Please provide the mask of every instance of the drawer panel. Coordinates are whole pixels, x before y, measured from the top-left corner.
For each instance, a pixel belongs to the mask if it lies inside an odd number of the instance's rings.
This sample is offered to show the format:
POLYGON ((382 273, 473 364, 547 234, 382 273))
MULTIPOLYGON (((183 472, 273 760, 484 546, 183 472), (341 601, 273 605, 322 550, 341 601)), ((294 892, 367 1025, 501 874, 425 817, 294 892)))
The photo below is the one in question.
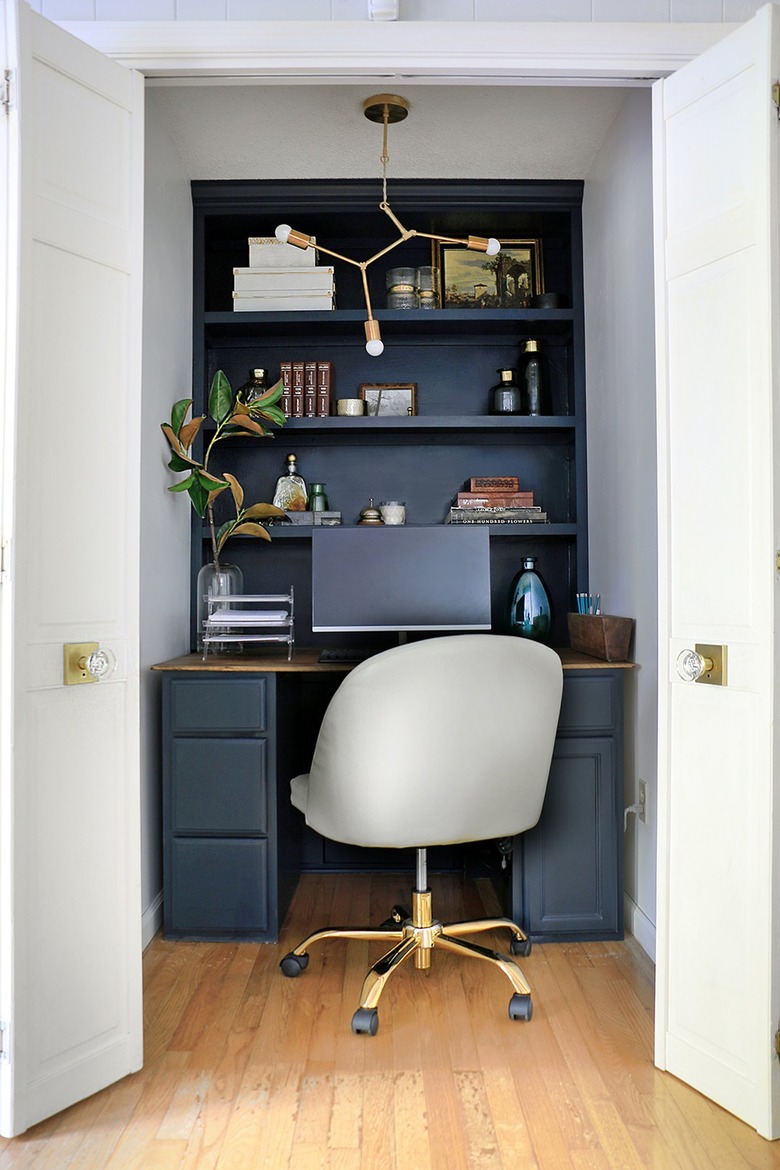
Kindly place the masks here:
POLYGON ((262 933, 268 929, 268 847, 265 839, 195 839, 179 838, 172 841, 172 886, 170 897, 166 888, 166 930, 175 934, 223 936, 239 933, 249 934, 262 933))
POLYGON ((619 706, 620 692, 617 687, 622 687, 622 678, 601 674, 587 676, 570 674, 564 674, 563 696, 558 726, 558 731, 603 731, 616 727, 620 715, 619 706))
POLYGON ((268 833, 268 745, 265 739, 238 739, 178 738, 172 741, 171 829, 175 833, 207 832, 216 835, 232 833, 268 833))
POLYGON ((262 731, 268 728, 268 681, 265 676, 252 678, 234 678, 222 676, 217 678, 177 679, 171 681, 170 701, 171 729, 173 733, 203 731, 262 731))

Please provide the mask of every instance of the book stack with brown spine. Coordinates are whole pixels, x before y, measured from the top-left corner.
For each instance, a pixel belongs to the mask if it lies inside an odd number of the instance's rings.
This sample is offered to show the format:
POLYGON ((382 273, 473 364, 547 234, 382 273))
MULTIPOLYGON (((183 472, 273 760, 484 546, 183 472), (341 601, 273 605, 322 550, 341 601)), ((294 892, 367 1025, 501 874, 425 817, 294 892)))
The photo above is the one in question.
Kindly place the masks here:
POLYGON ((280 375, 283 385, 283 390, 280 405, 288 418, 319 417, 327 417, 330 413, 333 373, 333 364, 329 361, 316 361, 289 360, 280 362, 280 375))
POLYGON ((465 490, 459 491, 446 519, 446 523, 497 523, 524 524, 547 521, 547 514, 534 501, 534 492, 520 489, 518 478, 513 476, 495 476, 491 477, 471 477, 465 490))

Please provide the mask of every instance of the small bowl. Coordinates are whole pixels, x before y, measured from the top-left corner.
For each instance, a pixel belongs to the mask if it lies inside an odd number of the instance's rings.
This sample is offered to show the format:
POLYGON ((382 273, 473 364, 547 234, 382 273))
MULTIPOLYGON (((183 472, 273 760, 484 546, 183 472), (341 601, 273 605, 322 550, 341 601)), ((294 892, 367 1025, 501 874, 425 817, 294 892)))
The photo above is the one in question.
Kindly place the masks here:
POLYGON ((360 416, 365 414, 365 400, 357 398, 346 398, 336 400, 336 414, 339 416, 360 416))

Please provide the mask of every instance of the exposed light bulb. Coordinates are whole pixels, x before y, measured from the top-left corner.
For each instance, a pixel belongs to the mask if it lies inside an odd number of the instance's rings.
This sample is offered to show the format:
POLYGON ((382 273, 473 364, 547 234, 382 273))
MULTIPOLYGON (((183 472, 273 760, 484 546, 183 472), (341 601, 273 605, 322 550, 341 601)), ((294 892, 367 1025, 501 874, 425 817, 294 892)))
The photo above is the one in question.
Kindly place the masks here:
POLYGON ((497 255, 500 251, 501 246, 499 241, 495 238, 488 238, 488 244, 486 250, 486 254, 490 256, 497 255))
POLYGON ((292 229, 290 225, 286 224, 280 224, 275 231, 275 238, 282 243, 287 243, 292 229))
POLYGON ((384 345, 381 339, 375 338, 366 341, 366 351, 370 356, 377 357, 383 353, 384 349, 384 345))

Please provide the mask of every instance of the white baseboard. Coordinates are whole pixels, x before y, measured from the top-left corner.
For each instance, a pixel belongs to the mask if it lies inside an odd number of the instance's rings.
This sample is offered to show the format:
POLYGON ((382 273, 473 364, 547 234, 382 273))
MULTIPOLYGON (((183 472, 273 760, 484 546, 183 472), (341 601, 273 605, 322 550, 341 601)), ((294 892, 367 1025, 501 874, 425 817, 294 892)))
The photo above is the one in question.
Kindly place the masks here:
POLYGON ((655 962, 656 939, 656 930, 655 925, 644 913, 628 895, 624 895, 624 904, 625 924, 626 928, 633 936, 652 961, 655 962))
POLYGON ((146 949, 162 926, 163 906, 163 891, 161 890, 142 914, 142 949, 146 949))

